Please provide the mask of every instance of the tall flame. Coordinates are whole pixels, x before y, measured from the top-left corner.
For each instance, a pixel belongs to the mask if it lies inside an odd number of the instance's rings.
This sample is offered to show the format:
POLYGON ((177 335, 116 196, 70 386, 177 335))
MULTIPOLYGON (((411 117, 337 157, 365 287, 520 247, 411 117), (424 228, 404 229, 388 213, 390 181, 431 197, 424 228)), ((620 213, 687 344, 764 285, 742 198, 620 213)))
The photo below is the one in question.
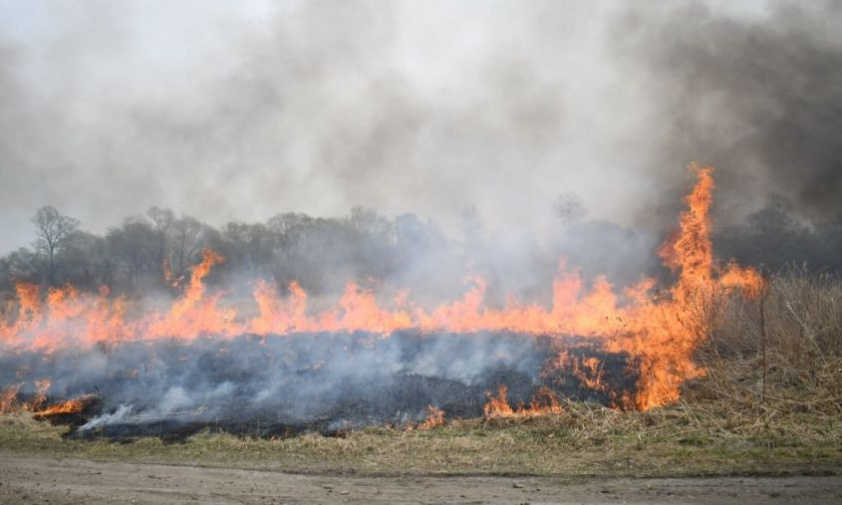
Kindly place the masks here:
MULTIPOLYGON (((616 398, 617 405, 627 408, 647 409, 676 401, 682 382, 704 373, 692 360, 692 354, 710 330, 705 312, 715 298, 738 288, 751 297, 762 290, 762 280, 756 272, 730 263, 719 269, 712 254, 710 210, 714 185, 712 167, 690 166, 698 181, 686 199, 688 208, 681 215, 678 233, 661 247, 659 254, 678 277, 666 296, 653 296, 654 280, 646 279, 618 294, 605 277, 598 277, 588 289, 577 272, 567 270, 562 263, 553 285, 552 306, 523 303, 511 296, 503 308, 495 309, 484 306, 486 283, 481 277, 470 280, 475 285, 462 298, 427 310, 410 304, 405 293, 388 307, 381 306, 374 293, 350 282, 335 307, 314 313, 308 309, 308 294, 295 281, 288 286, 289 296, 281 296, 274 284, 258 280, 253 291, 258 315, 250 318, 239 317, 236 309, 222 306, 223 292, 208 293, 203 280, 223 258, 212 251, 204 251, 201 263, 193 268, 183 294, 167 311, 151 311, 134 319, 125 317, 125 299, 110 299, 106 288, 97 296, 83 295, 71 286, 50 289, 42 302, 36 285, 21 283, 16 286, 16 300, 10 303, 0 321, 0 342, 7 347, 35 349, 48 352, 60 348, 145 339, 219 337, 233 337, 247 332, 262 335, 285 335, 297 332, 343 332, 364 331, 387 336, 395 331, 411 329, 424 333, 468 333, 482 331, 507 331, 527 335, 557 337, 574 336, 590 338, 594 344, 612 352, 622 352, 641 367, 635 398, 616 398)), ((600 387, 601 364, 593 360, 579 362, 562 350, 552 366, 573 366, 592 387, 600 387)))

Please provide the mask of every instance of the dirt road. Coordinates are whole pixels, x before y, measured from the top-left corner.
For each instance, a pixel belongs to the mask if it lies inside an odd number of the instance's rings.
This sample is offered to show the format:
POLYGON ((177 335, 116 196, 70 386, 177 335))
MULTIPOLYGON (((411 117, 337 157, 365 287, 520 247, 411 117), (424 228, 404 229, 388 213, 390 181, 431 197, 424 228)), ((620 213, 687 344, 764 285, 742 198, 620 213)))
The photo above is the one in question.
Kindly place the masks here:
POLYGON ((706 504, 793 503, 839 503, 842 499, 842 477, 832 477, 665 479, 576 479, 489 477, 356 477, 329 475, 300 475, 274 472, 132 463, 108 463, 77 459, 62 459, 6 453, 0 453, 0 503, 101 504, 174 504, 193 503, 226 504, 373 503, 471 503, 589 504, 604 503, 702 503, 706 504))

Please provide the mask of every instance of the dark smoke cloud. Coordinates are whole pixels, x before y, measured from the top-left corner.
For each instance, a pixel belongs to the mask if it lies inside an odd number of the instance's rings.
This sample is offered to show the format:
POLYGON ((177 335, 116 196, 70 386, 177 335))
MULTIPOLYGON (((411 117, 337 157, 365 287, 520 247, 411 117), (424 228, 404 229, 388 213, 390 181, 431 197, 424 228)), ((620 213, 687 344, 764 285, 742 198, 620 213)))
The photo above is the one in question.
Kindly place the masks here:
POLYGON ((730 212, 744 213, 753 209, 772 192, 790 199, 801 218, 824 220, 842 211, 842 160, 839 155, 842 121, 842 42, 838 28, 842 23, 842 6, 837 2, 767 2, 764 10, 751 16, 727 17, 705 2, 672 2, 668 8, 635 9, 624 16, 615 37, 616 54, 628 61, 633 74, 645 76, 641 81, 659 110, 659 124, 650 130, 654 144, 653 162, 661 167, 673 166, 689 159, 710 162, 720 169, 718 197, 724 206, 720 221, 730 212))
POLYGON ((544 232, 552 221, 552 199, 569 190, 581 195, 590 217, 643 226, 658 234, 672 221, 687 183, 684 167, 691 159, 718 164, 721 214, 744 215, 761 205, 771 190, 791 197, 801 215, 818 219, 839 208, 840 173, 836 153, 840 129, 839 23, 841 10, 834 2, 720 2, 713 0, 652 5, 581 2, 278 2, 241 7, 201 2, 4 2, 0 39, 0 219, 4 228, 0 249, 9 250, 32 240, 28 218, 40 205, 54 205, 94 232, 154 205, 174 207, 216 224, 232 219, 263 220, 283 210, 338 216, 359 203, 392 214, 412 212, 433 217, 452 232, 462 210, 474 204, 490 229, 513 228, 544 232))

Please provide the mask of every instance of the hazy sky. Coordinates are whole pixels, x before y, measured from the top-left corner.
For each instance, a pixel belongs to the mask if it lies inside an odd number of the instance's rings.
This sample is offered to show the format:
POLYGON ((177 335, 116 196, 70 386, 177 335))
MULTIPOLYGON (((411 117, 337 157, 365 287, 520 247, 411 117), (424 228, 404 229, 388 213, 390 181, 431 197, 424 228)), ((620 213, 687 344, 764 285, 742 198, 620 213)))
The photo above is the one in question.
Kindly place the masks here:
POLYGON ((256 1, 0 0, 0 230, 0 254, 32 241, 30 218, 38 207, 49 204, 81 220, 85 229, 98 232, 154 205, 171 207, 217 225, 228 220, 263 220, 285 210, 337 216, 360 204, 391 214, 415 212, 449 227, 466 207, 474 204, 491 228, 517 227, 540 231, 552 217, 552 200, 565 190, 579 192, 591 216, 630 225, 659 226, 672 215, 687 184, 685 165, 694 160, 718 164, 722 206, 737 215, 758 207, 772 190, 786 195, 810 218, 839 210, 842 170, 839 164, 841 12, 836 2, 680 1, 665 3, 569 1, 256 1))

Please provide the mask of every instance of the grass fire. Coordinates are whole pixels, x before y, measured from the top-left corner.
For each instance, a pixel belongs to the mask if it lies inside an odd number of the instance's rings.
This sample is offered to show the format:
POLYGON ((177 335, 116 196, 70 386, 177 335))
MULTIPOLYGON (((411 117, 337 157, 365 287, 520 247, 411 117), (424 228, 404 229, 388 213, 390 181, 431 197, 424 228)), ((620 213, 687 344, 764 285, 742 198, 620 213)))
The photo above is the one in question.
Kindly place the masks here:
POLYGON ((675 0, 671 2, 279 0, 224 2, 140 0, 0 0, 0 503, 298 504, 309 503, 837 503, 842 495, 842 176, 839 158, 842 123, 842 8, 829 0, 675 0))
POLYGON ((182 436, 207 428, 272 435, 310 430, 332 433, 354 427, 417 424, 432 408, 444 418, 513 417, 560 413, 559 400, 592 400, 620 410, 645 410, 678 402, 683 383, 706 373, 692 358, 712 330, 701 314, 711 305, 727 298, 756 299, 764 288, 760 274, 732 263, 716 263, 710 238, 713 168, 692 166, 697 181, 687 200, 676 234, 659 251, 677 279, 656 298, 654 280, 646 278, 617 294, 604 276, 588 282, 562 266, 552 285, 552 304, 544 306, 508 296, 500 309, 485 305, 485 280, 472 278, 473 287, 459 299, 427 308, 417 305, 406 290, 386 303, 351 281, 336 304, 316 311, 309 309, 307 293, 293 280, 284 298, 271 283, 260 279, 254 285, 253 315, 245 318, 225 302, 224 293, 209 291, 203 281, 223 257, 207 248, 171 306, 158 310, 127 306, 126 299, 109 297, 106 287, 96 296, 79 293, 72 285, 50 289, 43 304, 36 285, 18 284, 2 325, 5 404, 12 403, 27 384, 36 389, 39 405, 48 398, 65 402, 35 413, 42 418, 82 410, 83 403, 72 398, 96 394, 102 402, 102 413, 76 428, 73 435, 121 437, 172 431, 182 436), (509 406, 507 393, 512 396, 517 408, 509 406))

